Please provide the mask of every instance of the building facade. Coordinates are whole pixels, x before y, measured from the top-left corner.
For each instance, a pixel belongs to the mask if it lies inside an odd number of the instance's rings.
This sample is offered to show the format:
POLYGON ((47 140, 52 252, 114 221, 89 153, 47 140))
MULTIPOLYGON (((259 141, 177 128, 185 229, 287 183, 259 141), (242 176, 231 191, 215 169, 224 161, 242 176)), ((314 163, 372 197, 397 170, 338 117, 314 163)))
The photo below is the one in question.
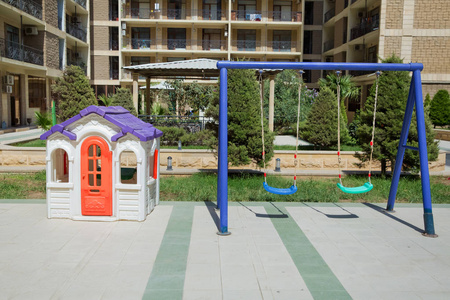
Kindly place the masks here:
POLYGON ((51 99, 50 86, 56 78, 61 76, 64 66, 72 64, 81 66, 88 73, 90 60, 89 37, 89 0, 0 0, 0 74, 1 78, 0 117, 1 128, 20 126, 35 123, 35 111, 49 111, 51 99))
MULTIPOLYGON (((322 59, 329 62, 364 62, 375 63, 394 54, 403 59, 405 63, 412 62, 419 62, 424 64, 424 69, 422 73, 423 91, 424 97, 428 92, 431 97, 440 89, 450 90, 450 22, 450 1, 442 0, 324 0, 323 50, 322 59)), ((350 71, 347 73, 353 75, 356 82, 362 88, 361 102, 348 104, 350 121, 357 110, 361 108, 372 84, 375 76, 367 76, 372 72, 350 71)))

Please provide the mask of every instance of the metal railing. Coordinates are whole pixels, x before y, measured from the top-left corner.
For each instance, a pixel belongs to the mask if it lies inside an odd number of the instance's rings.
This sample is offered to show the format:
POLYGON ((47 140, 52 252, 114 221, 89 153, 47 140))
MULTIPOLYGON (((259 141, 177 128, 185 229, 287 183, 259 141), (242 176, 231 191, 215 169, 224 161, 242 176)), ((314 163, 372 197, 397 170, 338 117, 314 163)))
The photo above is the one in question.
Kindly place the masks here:
POLYGON ((85 42, 86 42, 86 40, 87 32, 85 28, 79 24, 66 22, 66 32, 75 37, 85 42))
POLYGON ((227 18, 227 11, 218 9, 217 10, 203 9, 195 9, 193 10, 192 11, 192 16, 197 16, 199 19, 204 20, 213 20, 211 21, 220 20, 226 20, 227 18))
POLYGON ((272 20, 275 22, 301 22, 302 20, 302 12, 291 12, 271 11, 266 11, 268 12, 263 12, 263 17, 267 16, 269 19, 269 21, 272 20))
POLYGON ((296 47, 296 42, 286 41, 268 41, 267 43, 267 47, 270 48, 266 50, 270 51, 271 50, 275 52, 291 52, 293 49, 295 53, 296 47))
POLYGON ((333 7, 333 8, 327 11, 324 15, 324 23, 325 23, 335 16, 335 7, 333 7))
POLYGON ((353 40, 364 35, 373 31, 378 30, 379 26, 379 17, 380 16, 376 15, 369 20, 360 24, 356 26, 351 29, 351 35, 350 40, 353 40))
POLYGON ((237 48, 238 51, 256 51, 258 48, 258 51, 261 47, 261 43, 260 41, 252 40, 233 40, 232 42, 232 46, 237 48))
POLYGON ((210 118, 203 117, 197 116, 187 116, 165 115, 139 115, 139 118, 145 122, 149 123, 155 126, 159 126, 176 127, 183 128, 192 133, 200 131, 205 129, 207 123, 211 121, 210 118))
POLYGON ((43 51, 35 48, 19 44, 19 43, 8 41, 0 37, 0 56, 15 60, 21 61, 29 63, 44 66, 44 58, 43 51))
POLYGON ((81 6, 86 9, 86 0, 75 0, 73 1, 81 6))
POLYGON ((227 50, 227 41, 225 40, 203 40, 205 41, 201 41, 202 45, 202 50, 208 51, 209 50, 227 50))
POLYGON ((122 17, 124 18, 143 19, 160 19, 161 14, 161 10, 155 10, 148 8, 131 8, 127 7, 123 9, 123 13, 122 17))
POLYGON ((233 10, 231 13, 231 20, 248 21, 262 21, 262 11, 254 10, 233 10))
POLYGON ((324 42, 324 52, 325 52, 334 48, 334 40, 335 39, 324 42))
POLYGON ((42 20, 42 4, 38 2, 31 0, 0 0, 15 7, 37 18, 42 20))
POLYGON ((131 41, 131 48, 134 49, 150 49, 151 45, 151 39, 147 39, 133 38, 127 38, 127 43, 129 46, 131 41))

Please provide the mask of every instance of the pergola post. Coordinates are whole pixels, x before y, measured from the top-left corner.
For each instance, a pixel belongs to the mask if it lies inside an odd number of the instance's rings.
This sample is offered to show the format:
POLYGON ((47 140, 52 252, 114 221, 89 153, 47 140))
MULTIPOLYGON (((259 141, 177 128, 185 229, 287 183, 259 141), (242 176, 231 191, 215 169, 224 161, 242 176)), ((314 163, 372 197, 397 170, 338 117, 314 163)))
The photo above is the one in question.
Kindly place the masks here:
POLYGON ((269 105, 269 129, 272 133, 274 130, 274 83, 275 75, 270 75, 269 78, 270 82, 269 105))
POLYGON ((152 102, 150 98, 150 91, 151 81, 151 77, 147 76, 149 77, 146 77, 146 88, 145 92, 146 110, 146 114, 149 115, 151 114, 152 102))
POLYGON ((138 81, 139 75, 136 73, 132 73, 133 85, 133 104, 136 110, 137 113, 138 111, 138 100, 139 94, 138 81))

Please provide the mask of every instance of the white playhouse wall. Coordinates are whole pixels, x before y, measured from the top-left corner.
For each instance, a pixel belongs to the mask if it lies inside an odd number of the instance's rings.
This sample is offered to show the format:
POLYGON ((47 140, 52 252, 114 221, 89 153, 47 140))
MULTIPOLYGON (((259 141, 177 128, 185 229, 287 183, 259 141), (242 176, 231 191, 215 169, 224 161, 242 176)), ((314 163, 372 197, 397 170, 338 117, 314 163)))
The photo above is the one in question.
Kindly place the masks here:
POLYGON ((143 221, 159 201, 159 138, 146 142, 142 142, 133 135, 128 134, 115 142, 111 142, 111 137, 120 132, 120 128, 110 122, 95 114, 90 114, 68 126, 66 130, 77 134, 77 141, 72 141, 66 136, 60 133, 55 133, 48 138, 47 143, 47 205, 49 218, 70 218, 76 220, 104 221, 129 220, 143 221), (81 146, 84 140, 91 136, 98 136, 104 138, 113 154, 112 183, 113 181, 112 201, 113 211, 112 216, 83 216, 81 212, 81 164, 81 146), (121 184, 121 173, 120 156, 123 151, 131 151, 136 155, 137 179, 137 184, 121 184), (58 149, 63 149, 68 154, 68 182, 59 182, 54 175, 61 172, 61 166, 54 166, 57 162, 52 161, 58 149), (149 176, 153 170, 152 163, 154 158, 155 150, 158 150, 158 171, 156 180, 149 176))

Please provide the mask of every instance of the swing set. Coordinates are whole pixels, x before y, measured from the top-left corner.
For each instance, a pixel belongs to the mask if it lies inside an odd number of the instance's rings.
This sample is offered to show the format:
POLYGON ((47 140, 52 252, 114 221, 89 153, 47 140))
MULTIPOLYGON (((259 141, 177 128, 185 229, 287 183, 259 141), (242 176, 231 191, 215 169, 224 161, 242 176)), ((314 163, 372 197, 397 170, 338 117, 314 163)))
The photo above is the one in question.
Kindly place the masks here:
MULTIPOLYGON (((228 101, 227 96, 227 79, 228 69, 278 70, 283 69, 291 69, 298 70, 302 79, 303 70, 331 70, 336 72, 338 78, 337 91, 338 115, 338 150, 339 182, 337 186, 342 192, 352 194, 366 193, 373 189, 371 181, 373 150, 373 144, 375 132, 376 110, 378 95, 378 82, 381 71, 408 71, 413 73, 407 101, 391 185, 386 211, 393 212, 405 150, 409 149, 419 151, 424 217, 424 236, 436 237, 434 225, 432 210, 425 127, 423 104, 421 76, 423 65, 419 63, 402 64, 386 63, 336 63, 314 62, 241 62, 219 61, 216 66, 220 71, 219 129, 218 176, 217 203, 220 210, 220 218, 219 235, 226 235, 231 234, 228 230, 228 161, 227 112, 228 101), (340 140, 340 73, 346 70, 374 71, 376 75, 373 122, 372 126, 371 151, 369 163, 368 181, 361 186, 353 187, 343 186, 341 173, 340 140), (416 109, 418 140, 419 147, 413 147, 406 144, 413 113, 414 105, 416 109)), ((263 98, 262 79, 262 70, 259 74, 260 89, 262 142, 262 157, 264 164, 264 181, 263 186, 265 190, 273 194, 288 195, 295 193, 298 189, 296 184, 300 110, 302 82, 300 79, 297 113, 297 140, 294 158, 295 169, 293 185, 289 188, 276 188, 268 185, 265 161, 263 98)))

